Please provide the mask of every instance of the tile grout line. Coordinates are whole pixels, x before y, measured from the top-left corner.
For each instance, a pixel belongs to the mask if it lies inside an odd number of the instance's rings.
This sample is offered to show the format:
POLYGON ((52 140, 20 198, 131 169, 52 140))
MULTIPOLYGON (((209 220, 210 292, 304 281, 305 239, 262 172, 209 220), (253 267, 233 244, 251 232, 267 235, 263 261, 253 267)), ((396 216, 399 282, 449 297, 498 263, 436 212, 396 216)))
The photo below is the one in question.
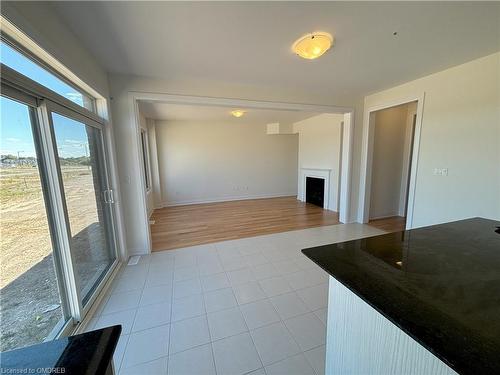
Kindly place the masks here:
POLYGON ((123 362, 125 358, 125 355, 131 335, 132 335, 132 331, 135 324, 136 319, 139 308, 140 302, 142 298, 145 288, 145 284, 150 272, 150 259, 147 265, 147 270, 140 296, 138 303, 138 305, 135 309, 134 317, 132 323, 131 331, 127 338, 127 341, 123 350, 123 354, 118 367, 118 372, 120 372, 123 362))
POLYGON ((167 361, 166 366, 166 374, 169 374, 170 360, 171 345, 172 329, 173 307, 174 300, 173 291, 173 281, 175 269, 175 256, 174 258, 174 271, 172 271, 172 280, 170 288, 171 301, 170 302, 170 317, 169 322, 170 322, 168 338, 168 344, 166 360, 167 361))
MULTIPOLYGON (((241 311, 240 305, 236 298, 237 306, 238 310, 242 317, 243 317, 243 321, 247 330, 249 336, 251 340, 258 357, 261 365, 262 367, 260 368, 264 369, 264 373, 265 372, 264 365, 261 357, 258 351, 253 338, 248 327, 248 325, 244 316, 242 312, 241 311)), ((247 374, 253 372, 251 371, 256 371, 259 369, 254 369, 248 372, 247 373, 247 374)), ((231 285, 231 289, 233 289, 232 287, 231 285)), ((233 293, 234 295, 234 290, 233 293)))
MULTIPOLYGON (((208 320, 208 314, 207 310, 204 295, 202 298, 205 311, 205 319, 206 321, 209 338, 209 343, 212 355, 212 363, 216 374, 218 373, 216 364, 215 359, 215 354, 213 346, 212 336, 211 335, 210 326, 208 320)), ((196 261, 198 270, 199 270, 198 261, 198 257, 196 257, 196 261)), ((203 290, 203 288, 201 285, 201 289, 203 290)), ((201 279, 200 282, 201 284, 201 279)))
MULTIPOLYGON (((195 295, 199 295, 202 299, 204 310, 204 314, 195 316, 197 317, 204 316, 208 327, 208 312, 206 307, 205 298, 206 294, 230 288, 234 298, 234 288, 241 285, 245 285, 254 282, 262 290, 261 282, 275 277, 279 277, 283 279, 288 286, 292 287, 286 276, 290 274, 307 271, 303 266, 294 259, 291 260, 294 264, 298 266, 299 270, 292 272, 286 272, 278 271, 278 274, 265 277, 260 279, 255 276, 255 268, 265 264, 269 264, 273 267, 275 267, 275 263, 290 260, 290 258, 284 259, 268 258, 264 256, 267 262, 256 264, 249 264, 247 258, 255 254, 263 255, 262 251, 253 252, 248 254, 240 252, 247 246, 239 246, 234 249, 240 254, 230 258, 242 258, 241 260, 246 262, 235 269, 230 269, 231 266, 225 266, 222 259, 220 250, 215 243, 212 247, 215 250, 209 254, 216 254, 218 262, 222 267, 222 272, 218 272, 209 274, 201 275, 199 267, 201 265, 199 262, 199 258, 202 254, 198 252, 189 253, 196 261, 197 270, 196 275, 185 279, 178 280, 177 282, 187 281, 193 279, 198 279, 200 283, 201 292, 183 297, 184 298, 188 298, 195 295), (224 275, 227 281, 229 278, 229 273, 235 271, 241 270, 243 269, 248 269, 255 280, 248 281, 244 283, 233 285, 233 283, 229 282, 229 286, 221 287, 212 290, 206 291, 201 283, 201 279, 211 276, 218 275, 224 275)), ((316 318, 322 322, 315 313, 321 309, 313 309, 308 306, 303 299, 297 292, 300 290, 310 288, 324 283, 317 283, 298 289, 291 288, 291 290, 271 296, 264 292, 266 297, 257 300, 244 303, 237 302, 236 306, 221 309, 211 312, 214 313, 237 307, 240 314, 242 313, 241 307, 250 304, 262 301, 268 301, 279 319, 279 322, 285 325, 285 328, 299 349, 302 354, 320 347, 321 345, 316 346, 305 351, 302 350, 289 330, 282 317, 278 314, 275 305, 271 302, 271 298, 286 294, 293 293, 308 307, 308 312, 291 317, 289 319, 308 314, 313 314, 316 318)), ((172 271, 172 281, 170 284, 172 298, 170 308, 170 325, 172 325, 173 309, 173 305, 176 299, 173 296, 173 291, 175 282, 174 279, 176 269, 183 269, 193 266, 175 267, 175 256, 174 258, 174 268, 172 271)), ((209 328, 209 337, 212 350, 213 361, 215 361, 215 354, 213 348, 213 343, 236 335, 229 336, 213 341, 212 335, 209 328)), ((149 306, 160 304, 161 302, 155 302, 143 306, 139 304, 136 308, 133 321, 134 326, 137 318, 138 309, 149 306)), ((170 350, 171 332, 171 328, 169 331, 169 345, 167 353, 167 361, 171 354, 170 350)), ((276 240, 275 248, 279 249, 288 245, 279 244, 276 240)), ((103 316, 133 309, 125 309, 102 315, 103 316)), ((145 281, 142 287, 140 299, 142 299, 145 289, 145 281)), ((263 370, 265 370, 260 354, 257 352, 263 370)), ((251 332, 245 319, 243 319, 248 333, 251 332)), ((149 261, 148 268, 148 272, 146 276, 146 281, 149 274, 151 265, 149 261)), ((176 322, 194 318, 194 317, 188 317, 190 318, 181 319, 176 322)), ((254 328, 257 329, 261 328, 274 323, 268 323, 270 324, 254 328)), ((142 332, 147 329, 143 329, 132 333, 142 332)), ((250 333, 250 336, 255 348, 255 343, 250 333)), ((198 347, 194 346, 185 350, 189 350, 198 347)), ((298 253, 294 254, 293 258, 297 258, 298 253)), ((290 358, 286 357, 280 361, 290 358)), ((129 337, 125 349, 128 345, 129 337)), ((229 263, 226 259, 225 263, 229 263)), ((308 359, 308 363, 312 366, 308 359)), ((276 363, 275 361, 269 365, 276 363)), ((121 361, 123 363, 123 357, 121 361)))

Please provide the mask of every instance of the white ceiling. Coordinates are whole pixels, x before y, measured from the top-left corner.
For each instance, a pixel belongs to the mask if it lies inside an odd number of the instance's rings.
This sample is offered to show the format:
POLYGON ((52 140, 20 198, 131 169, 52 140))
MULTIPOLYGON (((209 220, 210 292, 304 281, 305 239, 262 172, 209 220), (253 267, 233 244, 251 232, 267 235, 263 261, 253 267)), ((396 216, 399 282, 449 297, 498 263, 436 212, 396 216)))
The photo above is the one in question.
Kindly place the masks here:
POLYGON ((109 72, 181 80, 210 79, 217 82, 275 88, 326 95, 330 98, 355 98, 483 56, 499 51, 500 3, 460 2, 224 2, 53 2, 56 11, 109 72), (320 59, 312 61, 302 60, 292 53, 290 48, 296 38, 316 30, 326 31, 336 36, 335 46, 320 59))
POLYGON ((147 118, 161 120, 182 121, 232 122, 237 123, 245 122, 255 124, 264 124, 276 122, 283 124, 293 123, 313 116, 319 114, 312 112, 275 110, 251 109, 247 109, 243 108, 246 112, 244 116, 240 118, 233 117, 230 112, 235 109, 241 108, 234 108, 214 106, 188 105, 140 101, 139 104, 139 111, 147 118))

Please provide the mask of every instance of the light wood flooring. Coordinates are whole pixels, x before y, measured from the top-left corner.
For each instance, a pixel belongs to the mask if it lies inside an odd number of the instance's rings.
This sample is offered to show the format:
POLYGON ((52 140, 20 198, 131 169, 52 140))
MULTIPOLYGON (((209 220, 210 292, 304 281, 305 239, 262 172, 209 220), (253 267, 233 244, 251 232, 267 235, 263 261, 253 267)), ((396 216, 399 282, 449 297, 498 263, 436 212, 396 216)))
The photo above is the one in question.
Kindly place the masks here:
POLYGON ((321 226, 339 224, 338 213, 331 211, 325 210, 317 206, 301 202, 294 197, 282 197, 278 198, 248 200, 190 205, 161 208, 154 211, 151 218, 156 223, 151 225, 152 247, 154 251, 165 250, 235 239, 321 226))
POLYGON ((389 232, 404 231, 406 224, 406 218, 399 216, 394 216, 394 217, 372 220, 369 221, 368 225, 372 226, 385 231, 389 232))

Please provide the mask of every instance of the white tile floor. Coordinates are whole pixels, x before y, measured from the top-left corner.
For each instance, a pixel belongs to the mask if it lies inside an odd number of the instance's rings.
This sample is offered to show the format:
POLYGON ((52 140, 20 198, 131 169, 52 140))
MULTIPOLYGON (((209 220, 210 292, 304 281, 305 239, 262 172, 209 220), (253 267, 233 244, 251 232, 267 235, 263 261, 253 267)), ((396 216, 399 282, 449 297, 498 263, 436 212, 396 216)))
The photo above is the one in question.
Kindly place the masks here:
POLYGON ((374 228, 358 224, 347 224, 309 229, 161 252, 141 257, 139 264, 123 268, 89 326, 89 330, 122 323, 123 331, 114 357, 115 369, 119 374, 169 374, 202 375, 206 374, 229 375, 258 374, 277 375, 281 374, 322 375, 324 371, 328 276, 299 251, 303 248, 383 233, 374 228))

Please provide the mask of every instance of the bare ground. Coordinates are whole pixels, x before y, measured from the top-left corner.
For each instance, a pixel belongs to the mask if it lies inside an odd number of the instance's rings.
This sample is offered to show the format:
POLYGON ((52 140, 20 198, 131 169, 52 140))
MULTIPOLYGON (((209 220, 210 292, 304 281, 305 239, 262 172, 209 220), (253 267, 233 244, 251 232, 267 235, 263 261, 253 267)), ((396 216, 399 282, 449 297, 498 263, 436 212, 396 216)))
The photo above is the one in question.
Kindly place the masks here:
MULTIPOLYGON (((0 300, 0 350, 4 351, 42 341, 62 317, 60 300, 52 253, 52 248, 38 172, 36 168, 25 167, 0 170, 0 300)), ((77 272, 77 277, 81 288, 90 283, 96 274, 100 274, 107 265, 110 256, 102 251, 105 240, 102 230, 98 222, 97 208, 91 171, 86 167, 63 168, 63 178, 72 236, 72 253, 77 272)))

